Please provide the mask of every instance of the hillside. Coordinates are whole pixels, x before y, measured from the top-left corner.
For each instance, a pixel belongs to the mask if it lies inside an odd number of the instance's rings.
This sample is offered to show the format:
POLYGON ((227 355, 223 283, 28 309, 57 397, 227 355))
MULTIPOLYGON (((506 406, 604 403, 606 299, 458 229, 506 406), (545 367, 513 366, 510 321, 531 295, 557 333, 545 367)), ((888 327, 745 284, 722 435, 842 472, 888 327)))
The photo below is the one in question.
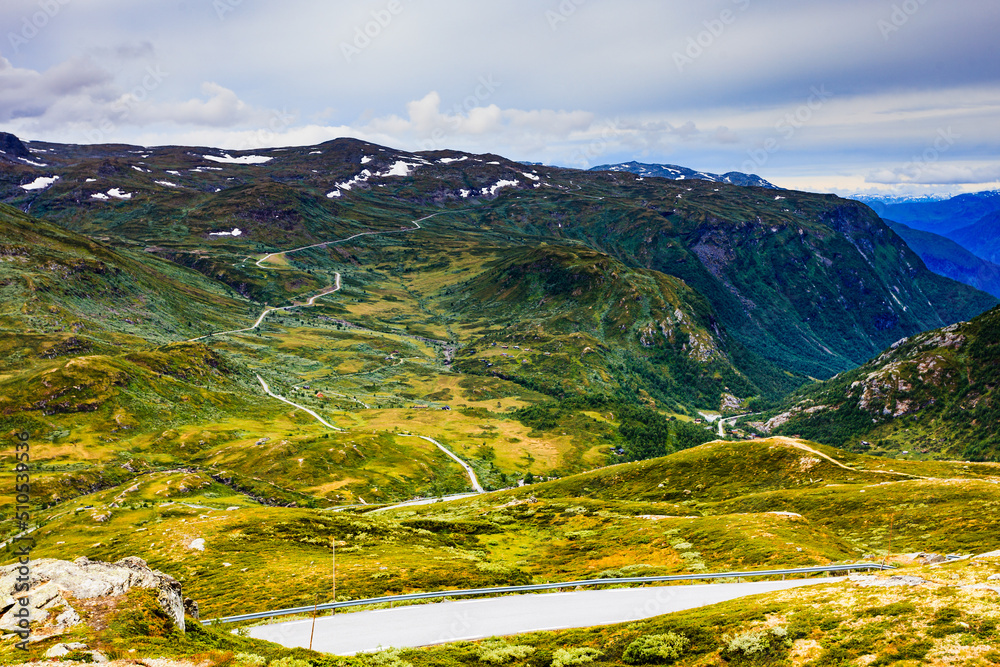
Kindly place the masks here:
POLYGON ((222 327, 244 316, 249 305, 228 287, 176 264, 121 248, 117 249, 0 204, 0 255, 6 260, 0 263, 0 288, 3 294, 0 327, 13 354, 7 357, 0 369, 29 364, 32 353, 48 358, 78 354, 113 343, 167 342, 198 331, 205 326, 222 327))
POLYGON ((93 235, 106 235, 116 243, 189 266, 258 302, 280 302, 324 287, 338 258, 318 250, 296 256, 282 268, 284 281, 245 258, 377 230, 399 234, 413 220, 438 212, 427 224, 443 246, 446 238, 472 257, 491 246, 528 247, 581 244, 635 269, 649 269, 679 278, 706 300, 713 324, 749 351, 794 374, 824 378, 862 362, 901 337, 971 317, 996 303, 995 299, 934 275, 863 205, 828 196, 692 180, 645 179, 629 172, 586 171, 524 165, 496 156, 443 151, 410 153, 347 138, 315 146, 228 154, 211 148, 35 145, 45 155, 45 167, 14 166, 0 174, 0 198, 67 227, 93 235), (23 186, 60 176, 28 191, 23 186))
POLYGON ((867 206, 830 196, 791 192, 775 195, 770 191, 694 181, 639 181, 631 174, 603 172, 597 176, 604 200, 567 206, 545 201, 538 214, 522 200, 501 201, 490 223, 499 217, 523 233, 560 236, 579 241, 634 266, 649 268, 680 278, 706 298, 718 323, 750 350, 786 369, 821 378, 855 366, 903 336, 945 324, 960 312, 975 314, 996 303, 995 298, 931 273, 922 262, 867 206))
MULTIPOLYGON (((1000 298, 1000 266, 981 258, 949 238, 935 234, 914 229, 902 224, 886 220, 886 224, 904 240, 907 244, 924 262, 928 269, 938 274, 974 287, 1000 298)), ((966 243, 971 243, 971 239, 966 239, 966 243)), ((987 236, 985 243, 992 237, 987 236)), ((958 234, 961 230, 952 234, 958 234)))
POLYGON ((957 457, 970 460, 1000 461, 1000 437, 995 426, 1000 420, 1000 399, 996 391, 1000 377, 1000 307, 969 321, 903 339, 864 365, 819 384, 807 386, 790 396, 780 410, 754 419, 763 431, 799 435, 832 445, 864 451, 893 454, 903 450, 912 457, 957 457))
POLYGON ((988 214, 973 224, 950 232, 948 236, 980 257, 990 262, 1000 262, 1000 210, 988 214))
POLYGON ((456 358, 456 368, 468 373, 494 375, 556 395, 577 394, 615 394, 627 399, 638 386, 651 401, 681 411, 684 405, 721 405, 723 395, 778 397, 803 381, 752 355, 713 324, 711 311, 700 295, 678 279, 652 270, 634 269, 604 254, 584 249, 548 246, 507 251, 480 274, 457 287, 445 305, 470 322, 480 321, 499 328, 464 346, 456 358))

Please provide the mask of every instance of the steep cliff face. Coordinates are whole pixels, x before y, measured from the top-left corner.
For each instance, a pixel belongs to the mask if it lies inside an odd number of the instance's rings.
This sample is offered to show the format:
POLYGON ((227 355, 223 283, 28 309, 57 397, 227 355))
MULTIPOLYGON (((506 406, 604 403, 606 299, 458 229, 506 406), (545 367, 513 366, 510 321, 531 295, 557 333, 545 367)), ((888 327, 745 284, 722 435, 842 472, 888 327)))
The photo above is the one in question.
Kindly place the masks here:
POLYGON ((569 235, 580 237, 627 262, 676 276, 706 297, 719 322, 745 347, 782 367, 821 379, 859 365, 901 337, 973 317, 998 303, 994 297, 930 272, 918 256, 865 205, 831 196, 784 191, 780 195, 754 188, 737 188, 690 182, 684 187, 668 181, 637 208, 612 212, 623 204, 608 203, 563 225, 569 235))
POLYGON ((779 433, 795 433, 831 444, 844 445, 863 450, 905 451, 918 454, 956 456, 973 460, 997 460, 1000 455, 1000 437, 995 426, 1000 420, 1000 309, 995 308, 973 320, 920 334, 897 342, 876 358, 859 368, 805 389, 793 396, 784 408, 761 424, 764 431, 779 433))

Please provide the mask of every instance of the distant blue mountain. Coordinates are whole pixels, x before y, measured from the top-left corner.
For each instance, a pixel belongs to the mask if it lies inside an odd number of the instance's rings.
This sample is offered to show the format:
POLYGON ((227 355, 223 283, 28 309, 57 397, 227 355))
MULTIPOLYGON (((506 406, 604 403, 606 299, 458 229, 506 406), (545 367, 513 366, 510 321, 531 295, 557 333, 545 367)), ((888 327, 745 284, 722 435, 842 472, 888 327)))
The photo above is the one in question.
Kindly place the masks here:
MULTIPOLYGON (((900 223, 884 219, 887 225, 903 239, 906 243, 924 262, 928 269, 938 274, 972 286, 1000 298, 1000 266, 986 258, 986 253, 980 256, 969 251, 976 248, 971 245, 964 246, 949 238, 932 233, 913 229, 900 223)), ((998 239, 997 233, 983 235, 983 230, 978 230, 976 238, 984 241, 984 248, 994 239, 998 239)), ((988 223, 988 218, 976 225, 984 225, 988 223)), ((998 245, 995 240, 992 246, 995 251, 998 245)))
POLYGON ((752 186, 778 190, 782 189, 756 175, 739 172, 728 172, 722 175, 706 172, 696 171, 682 166, 665 164, 646 164, 632 161, 625 163, 602 165, 591 168, 590 171, 613 171, 634 173, 643 177, 658 177, 678 180, 693 179, 744 186, 752 186))
POLYGON ((869 196, 856 196, 850 198, 866 203, 882 217, 904 224, 914 229, 951 237, 952 232, 975 224, 991 213, 1000 210, 1000 190, 995 190, 961 195, 938 201, 926 201, 886 202, 869 196))

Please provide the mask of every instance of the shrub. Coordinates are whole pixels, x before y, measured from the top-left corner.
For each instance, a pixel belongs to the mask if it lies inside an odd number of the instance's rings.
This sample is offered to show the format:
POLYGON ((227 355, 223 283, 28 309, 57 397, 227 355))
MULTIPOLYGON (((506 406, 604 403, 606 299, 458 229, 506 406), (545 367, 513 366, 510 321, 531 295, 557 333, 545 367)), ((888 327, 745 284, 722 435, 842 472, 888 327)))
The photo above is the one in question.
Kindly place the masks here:
POLYGON ((933 649, 934 645, 932 641, 924 639, 887 649, 884 653, 880 654, 875 661, 871 664, 875 667, 879 667, 903 660, 915 660, 920 661, 933 649))
POLYGON ((264 667, 268 660, 265 657, 254 654, 246 653, 237 653, 234 657, 234 662, 240 667, 264 667))
POLYGON ((551 667, 568 667, 574 665, 579 665, 592 662, 597 658, 603 656, 602 652, 596 649, 587 647, 579 647, 581 648, 563 649, 557 649, 553 654, 553 659, 551 663, 551 667))
POLYGON ((356 656, 360 664, 366 667, 413 667, 411 663, 400 658, 402 651, 398 648, 392 648, 372 653, 359 653, 356 656))
POLYGON ((624 662, 635 665, 644 664, 669 663, 680 657, 689 643, 689 639, 683 635, 669 632, 664 634, 642 636, 631 643, 624 652, 622 658, 624 662))
POLYGON ((478 656, 481 661, 492 664, 505 664, 528 656, 535 652, 535 647, 523 645, 512 645, 502 640, 486 641, 478 646, 478 656))
POLYGON ((291 657, 285 657, 273 661, 270 663, 270 667, 313 667, 308 661, 291 657))
POLYGON ((791 645, 786 627, 774 627, 772 628, 747 631, 731 637, 723 637, 726 642, 723 652, 735 658, 741 658, 754 659, 775 653, 779 648, 786 648, 791 645))

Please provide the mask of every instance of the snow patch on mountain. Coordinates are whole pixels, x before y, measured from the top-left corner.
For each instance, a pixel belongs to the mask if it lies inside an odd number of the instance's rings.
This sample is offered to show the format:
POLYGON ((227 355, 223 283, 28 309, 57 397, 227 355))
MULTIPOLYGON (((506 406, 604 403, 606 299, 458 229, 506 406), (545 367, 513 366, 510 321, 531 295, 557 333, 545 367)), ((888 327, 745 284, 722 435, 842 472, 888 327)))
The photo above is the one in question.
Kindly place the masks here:
POLYGON ((394 163, 387 171, 378 173, 377 176, 381 177, 396 176, 400 176, 404 177, 410 174, 410 169, 419 166, 418 164, 411 164, 401 160, 394 163))
POLYGON ((221 156, 201 155, 201 158, 220 163, 245 165, 254 164, 262 164, 271 161, 274 157, 253 155, 233 157, 228 154, 221 156))
POLYGON ((482 195, 495 195, 498 190, 505 187, 516 187, 520 182, 516 180, 511 181, 507 180, 501 180, 490 187, 485 187, 481 189, 482 195))
POLYGON ((19 187, 27 191, 38 190, 43 190, 49 187, 57 180, 59 180, 59 176, 54 176, 50 177, 39 177, 30 183, 24 184, 19 187))
POLYGON ((372 176, 372 172, 365 168, 362 172, 351 179, 347 181, 336 183, 336 186, 341 189, 347 190, 351 190, 352 187, 358 183, 367 181, 372 176))

